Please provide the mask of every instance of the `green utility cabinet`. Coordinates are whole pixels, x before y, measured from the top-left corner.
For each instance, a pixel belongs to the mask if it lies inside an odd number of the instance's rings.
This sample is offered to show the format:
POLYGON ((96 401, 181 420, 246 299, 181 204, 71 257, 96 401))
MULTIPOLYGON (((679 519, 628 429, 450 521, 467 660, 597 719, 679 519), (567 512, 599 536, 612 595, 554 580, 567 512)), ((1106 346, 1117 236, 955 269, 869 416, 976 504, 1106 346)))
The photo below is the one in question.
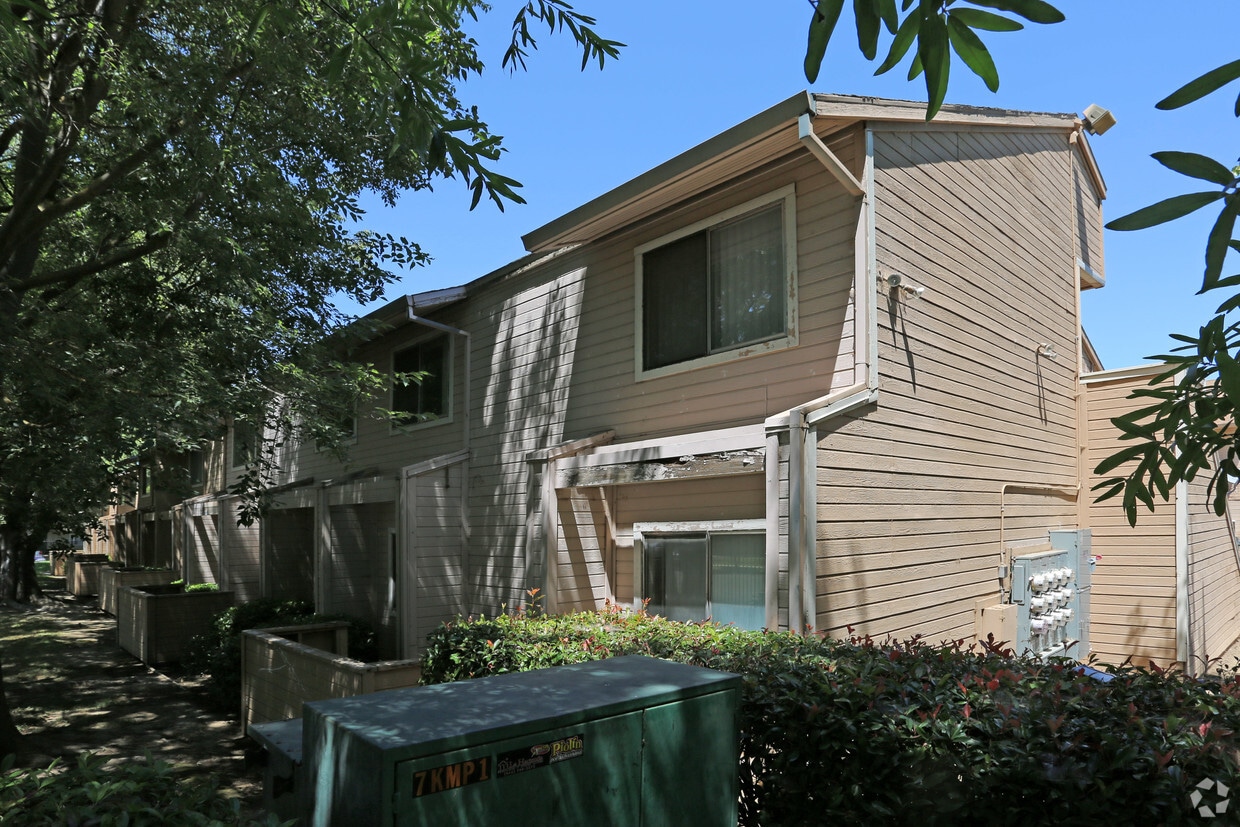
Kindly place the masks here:
POLYGON ((306 704, 302 724, 303 766, 298 773, 298 809, 308 825, 362 827, 373 825, 577 825, 614 824, 677 827, 692 825, 731 827, 737 822, 739 676, 650 658, 635 656, 306 704))

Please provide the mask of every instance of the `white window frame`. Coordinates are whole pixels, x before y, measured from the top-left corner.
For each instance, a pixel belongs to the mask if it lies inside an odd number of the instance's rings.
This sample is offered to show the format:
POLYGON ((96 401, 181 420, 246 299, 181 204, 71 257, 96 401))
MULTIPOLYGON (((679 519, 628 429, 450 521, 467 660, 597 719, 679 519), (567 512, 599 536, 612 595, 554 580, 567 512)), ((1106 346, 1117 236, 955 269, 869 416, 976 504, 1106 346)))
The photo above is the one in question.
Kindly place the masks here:
POLYGON ((642 381, 702 368, 795 347, 798 342, 798 287, 796 241, 797 235, 795 185, 789 185, 635 247, 635 380, 642 381), (785 334, 771 339, 648 370, 644 370, 643 279, 643 255, 688 236, 719 225, 750 212, 781 202, 785 253, 785 334))
POLYGON ((395 397, 396 385, 394 380, 396 355, 401 352, 442 337, 446 342, 444 388, 445 400, 445 415, 401 425, 393 421, 390 429, 391 433, 407 433, 432 427, 449 424, 454 421, 455 407, 455 361, 456 337, 444 332, 436 332, 413 339, 390 351, 388 370, 389 374, 388 409, 395 412, 395 397))
MULTIPOLYGON (((755 519, 660 522, 641 522, 633 524, 633 611, 639 611, 643 609, 646 596, 644 592, 644 548, 646 535, 664 536, 668 535, 709 533, 714 534, 759 534, 765 537, 768 529, 767 520, 760 518, 755 519)), ((769 598, 769 589, 764 588, 765 600, 769 598)), ((769 606, 764 606, 769 618, 769 606)), ((768 564, 766 570, 769 577, 770 568, 768 564)))

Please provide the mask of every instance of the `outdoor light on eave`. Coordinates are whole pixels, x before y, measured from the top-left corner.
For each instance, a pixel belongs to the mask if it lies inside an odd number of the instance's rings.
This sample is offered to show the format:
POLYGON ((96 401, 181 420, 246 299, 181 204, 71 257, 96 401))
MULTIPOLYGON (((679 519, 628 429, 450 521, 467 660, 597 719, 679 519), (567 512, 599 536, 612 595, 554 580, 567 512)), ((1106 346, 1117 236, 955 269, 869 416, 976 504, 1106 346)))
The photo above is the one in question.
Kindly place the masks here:
POLYGON ((1101 135, 1115 125, 1117 119, 1110 111, 1096 104, 1091 104, 1083 111, 1084 127, 1092 134, 1101 135))

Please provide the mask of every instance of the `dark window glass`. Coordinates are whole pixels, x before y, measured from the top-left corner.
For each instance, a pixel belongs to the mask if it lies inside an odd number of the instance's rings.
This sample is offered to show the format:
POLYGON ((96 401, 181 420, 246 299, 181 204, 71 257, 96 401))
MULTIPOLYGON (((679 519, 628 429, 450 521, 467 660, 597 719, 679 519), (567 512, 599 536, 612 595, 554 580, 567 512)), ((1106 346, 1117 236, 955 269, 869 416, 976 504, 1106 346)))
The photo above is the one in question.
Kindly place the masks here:
POLYGON ((443 416, 447 413, 447 386, 445 380, 448 369, 447 361, 448 349, 446 336, 441 336, 398 351, 393 355, 393 370, 395 374, 409 374, 405 384, 394 380, 392 396, 392 410, 401 414, 398 422, 403 425, 443 416))
POLYGON ((782 204, 776 204, 643 253, 642 260, 643 369, 650 370, 786 335, 786 271, 782 204))

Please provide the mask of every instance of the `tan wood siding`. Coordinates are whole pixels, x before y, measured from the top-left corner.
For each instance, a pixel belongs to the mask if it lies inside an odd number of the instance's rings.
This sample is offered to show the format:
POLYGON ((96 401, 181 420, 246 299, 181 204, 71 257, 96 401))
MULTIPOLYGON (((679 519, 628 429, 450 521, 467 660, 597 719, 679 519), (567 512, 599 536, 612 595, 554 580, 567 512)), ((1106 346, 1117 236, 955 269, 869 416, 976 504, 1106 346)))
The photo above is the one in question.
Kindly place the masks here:
POLYGON ((267 597, 313 601, 314 546, 317 528, 315 508, 290 508, 271 511, 263 520, 265 579, 264 592, 267 597))
POLYGON ((1190 650, 1195 674, 1201 674, 1235 642, 1240 633, 1240 562, 1229 523, 1231 515, 1217 516, 1207 492, 1208 476, 1203 473, 1189 485, 1188 530, 1189 554, 1189 586, 1190 650))
POLYGON ((1084 160, 1078 152, 1074 152, 1072 169, 1074 198, 1076 202, 1076 230, 1078 242, 1078 258, 1099 277, 1105 278, 1105 263, 1103 255, 1103 227, 1101 205, 1098 192, 1084 160))
POLYGON ((219 583, 219 555, 218 516, 214 514, 206 514, 198 517, 189 516, 189 541, 187 549, 185 574, 187 584, 208 583, 219 583))
POLYGON ((232 591, 239 604, 260 598, 260 572, 259 568, 260 530, 257 522, 248 526, 239 523, 239 497, 229 497, 220 503, 220 517, 217 523, 220 539, 221 557, 219 571, 223 579, 219 587, 232 591))
MULTIPOLYGON (((1094 503, 1095 493, 1089 492, 1088 516, 1094 554, 1100 557, 1094 570, 1091 594, 1091 649, 1101 662, 1117 664, 1129 659, 1142 666, 1152 661, 1164 667, 1176 661, 1176 531, 1174 502, 1158 502, 1153 514, 1141 507, 1136 528, 1129 526, 1118 498, 1094 503)), ((1125 444, 1119 441, 1120 432, 1109 420, 1145 404, 1128 398, 1132 390, 1149 382, 1146 376, 1084 385, 1089 416, 1087 462, 1090 487, 1102 479, 1092 474, 1092 469, 1125 444)))
POLYGON ((412 608, 414 622, 405 617, 405 630, 415 638, 406 642, 405 657, 419 657, 424 649, 426 634, 464 611, 463 596, 466 577, 461 512, 463 506, 461 493, 467 466, 457 463, 414 477, 411 481, 414 487, 413 572, 406 571, 405 591, 414 597, 412 608))
POLYGON ((327 611, 349 614, 364 618, 374 625, 381 655, 387 657, 395 656, 397 648, 397 630, 395 624, 395 597, 391 574, 391 551, 392 535, 395 530, 395 508, 392 502, 356 504, 330 507, 331 546, 328 567, 328 590, 327 611))
POLYGON ((875 133, 877 276, 897 273, 927 290, 916 302, 880 290, 878 300, 880 395, 877 405, 823 424, 818 432, 817 582, 819 628, 833 634, 926 635, 935 640, 973 637, 975 600, 997 595, 1001 542, 1045 538, 1047 530, 1076 527, 1076 439, 1075 364, 1076 337, 1074 244, 1069 233, 1073 210, 1066 136, 1054 133, 903 131, 875 133), (1005 484, 1064 488, 1068 491, 1003 491, 1005 484), (1039 344, 1049 343, 1061 357, 1052 361, 1036 355, 1039 344))

